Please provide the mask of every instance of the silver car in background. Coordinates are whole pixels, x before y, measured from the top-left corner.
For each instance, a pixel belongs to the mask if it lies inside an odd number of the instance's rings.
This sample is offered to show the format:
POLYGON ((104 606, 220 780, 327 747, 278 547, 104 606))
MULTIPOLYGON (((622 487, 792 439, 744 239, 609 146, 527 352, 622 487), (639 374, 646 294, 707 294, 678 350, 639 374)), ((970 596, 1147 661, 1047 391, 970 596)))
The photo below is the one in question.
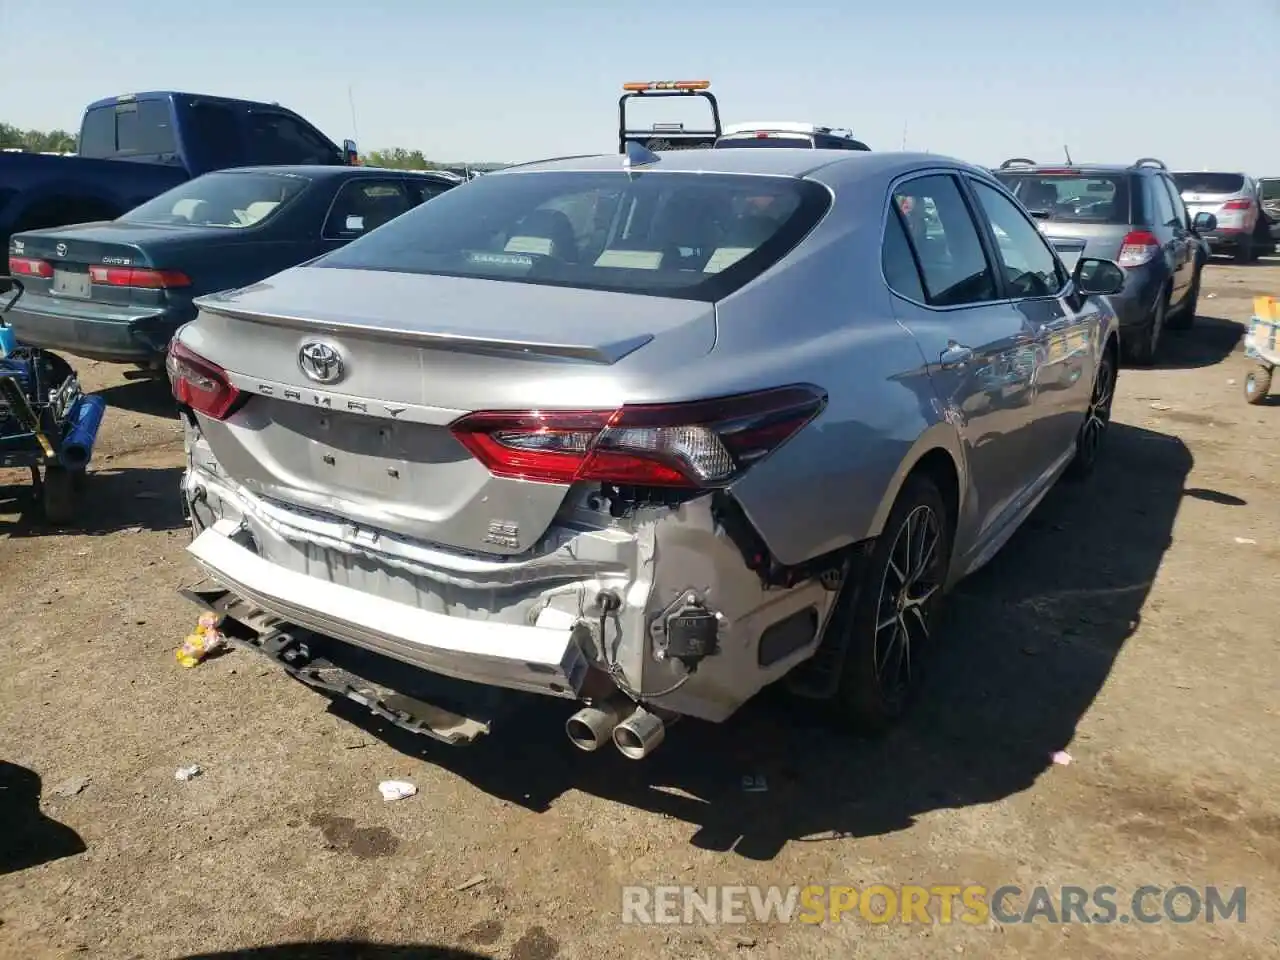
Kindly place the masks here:
POLYGON ((1173 176, 1189 215, 1194 218, 1201 213, 1213 214, 1218 224, 1214 230, 1207 232, 1202 236, 1214 253, 1231 253, 1239 263, 1253 262, 1271 242, 1262 215, 1258 185, 1248 175, 1234 172, 1174 172, 1173 176))
POLYGON ((624 155, 573 158, 509 168, 461 186, 338 251, 249 287, 201 299, 199 316, 175 337, 167 367, 187 424, 184 498, 196 536, 189 549, 215 584, 190 596, 224 613, 228 633, 268 654, 303 682, 352 697, 399 724, 452 743, 488 732, 499 687, 564 700, 569 739, 587 751, 611 742, 629 758, 647 756, 679 716, 722 722, 764 686, 779 680, 864 728, 880 729, 898 717, 916 686, 938 604, 949 586, 990 560, 1063 472, 1089 473, 1109 420, 1119 344, 1108 297, 1124 283, 1116 264, 1086 257, 1068 272, 1022 206, 985 170, 936 156, 800 149, 651 152, 632 144, 624 155))

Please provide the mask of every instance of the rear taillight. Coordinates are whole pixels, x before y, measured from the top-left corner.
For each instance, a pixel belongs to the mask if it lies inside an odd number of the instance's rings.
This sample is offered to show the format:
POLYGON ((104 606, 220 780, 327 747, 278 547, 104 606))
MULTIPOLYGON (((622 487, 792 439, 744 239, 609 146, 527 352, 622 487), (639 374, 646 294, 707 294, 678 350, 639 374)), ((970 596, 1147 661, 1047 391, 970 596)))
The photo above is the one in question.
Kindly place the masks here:
POLYGON ((42 260, 24 257, 10 256, 8 261, 10 275, 19 276, 35 277, 45 279, 52 278, 54 271, 51 264, 42 260))
POLYGON ((112 286, 151 289, 166 289, 188 287, 192 282, 181 272, 130 267, 90 266, 89 271, 90 281, 95 284, 112 286))
POLYGON ((1117 262, 1122 267, 1133 267, 1140 266, 1151 261, 1161 249, 1158 239, 1150 231, 1131 231, 1123 239, 1117 262))
POLYGON ((1224 202, 1222 209, 1227 210, 1246 211, 1252 208, 1252 202, 1247 199, 1237 199, 1224 202))
POLYGON ((496 476, 559 484, 592 480, 632 487, 721 488, 790 438, 823 409, 827 394, 808 384, 710 400, 676 404, 623 406, 615 410, 572 411, 482 412, 467 415, 450 425, 454 436, 496 476))
POLYGON ((243 395, 229 380, 224 369, 201 357, 176 340, 171 340, 166 359, 166 368, 174 397, 178 402, 214 420, 224 420, 239 404, 243 395))

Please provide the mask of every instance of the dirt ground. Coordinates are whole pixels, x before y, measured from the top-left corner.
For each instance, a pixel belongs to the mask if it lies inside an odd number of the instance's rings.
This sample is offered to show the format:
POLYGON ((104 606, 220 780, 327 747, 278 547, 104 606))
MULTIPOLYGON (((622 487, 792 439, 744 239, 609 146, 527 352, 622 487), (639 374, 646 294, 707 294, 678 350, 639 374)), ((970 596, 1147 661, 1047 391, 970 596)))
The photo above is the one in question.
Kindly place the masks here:
POLYGON ((1244 267, 1216 262, 1207 272, 1197 328, 1170 337, 1156 369, 1123 371, 1106 461, 1090 485, 1057 489, 992 565, 959 588, 922 702, 907 724, 879 743, 848 741, 767 697, 721 728, 682 724, 647 762, 575 752, 562 733, 563 705, 539 707, 471 749, 453 749, 386 730, 302 687, 252 653, 237 651, 185 671, 173 655, 197 614, 175 591, 196 579, 179 508, 180 432, 162 387, 127 381, 122 367, 80 362, 81 376, 111 402, 91 481, 93 506, 78 532, 50 532, 29 519, 24 474, 0 473, 0 957, 178 958, 294 943, 260 956, 584 958, 1066 957, 1248 958, 1280 955, 1280 649, 1280 397, 1262 408, 1244 404, 1241 337, 1254 294, 1280 294, 1280 259, 1244 267), (1116 887, 1121 907, 1140 885, 1247 888, 1246 922, 871 924, 855 912, 838 923, 642 926, 621 923, 621 885, 924 884, 1116 887), (376 786, 389 777, 415 782, 418 796, 387 804, 376 786), (325 955, 317 944, 338 941, 402 946, 325 955), (204 774, 178 783, 174 769, 194 762, 204 774), (760 775, 768 791, 744 792, 742 777, 760 775), (458 954, 407 950, 406 945, 456 947, 458 954))

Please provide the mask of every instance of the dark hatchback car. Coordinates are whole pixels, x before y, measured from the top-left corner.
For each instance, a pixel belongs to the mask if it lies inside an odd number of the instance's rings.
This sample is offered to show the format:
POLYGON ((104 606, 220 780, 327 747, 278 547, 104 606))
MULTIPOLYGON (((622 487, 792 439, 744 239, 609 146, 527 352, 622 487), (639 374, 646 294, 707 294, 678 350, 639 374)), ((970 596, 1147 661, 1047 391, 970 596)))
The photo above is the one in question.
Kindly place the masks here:
POLYGON ((243 287, 335 249, 460 183, 454 177, 364 167, 276 166, 240 168, 209 173, 180 185, 112 221, 65 226, 16 234, 9 243, 9 272, 23 280, 27 294, 7 316, 20 342, 92 358, 160 369, 168 342, 178 327, 196 317, 193 297, 243 287))
POLYGON ((1195 320, 1203 266, 1209 259, 1209 249, 1201 235, 1217 227, 1213 214, 1198 214, 1192 219, 1166 166, 1157 159, 1143 158, 1130 165, 1039 164, 1023 159, 1008 160, 994 173, 1038 221, 1043 234, 1055 247, 1070 270, 1082 256, 1114 261, 1126 270, 1127 278, 1122 294, 1110 298, 1119 320, 1122 349, 1129 360, 1143 366, 1154 361, 1163 330, 1189 328, 1195 320))

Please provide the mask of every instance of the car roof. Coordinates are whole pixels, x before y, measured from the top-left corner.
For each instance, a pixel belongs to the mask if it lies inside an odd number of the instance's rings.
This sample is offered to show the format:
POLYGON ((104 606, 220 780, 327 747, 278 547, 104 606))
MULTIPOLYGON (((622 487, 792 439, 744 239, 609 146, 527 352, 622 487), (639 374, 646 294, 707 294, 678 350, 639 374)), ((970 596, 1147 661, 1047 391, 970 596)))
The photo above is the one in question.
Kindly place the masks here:
POLYGON ((323 179, 337 177, 399 176, 422 179, 431 179, 449 183, 455 183, 454 178, 431 171, 415 171, 365 166, 327 165, 298 165, 262 165, 225 168, 205 174, 237 174, 241 173, 272 174, 287 176, 300 176, 312 179, 323 179))
MULTIPOLYGON (((892 176, 929 166, 952 166, 991 176, 988 171, 956 159, 938 155, 897 152, 882 153, 827 149, 780 148, 765 150, 721 150, 701 149, 658 152, 659 161, 633 169, 641 171, 742 174, 804 178, 828 168, 839 166, 844 177, 858 178, 887 174, 892 176)), ((607 172, 624 170, 622 154, 604 154, 567 157, 532 162, 495 171, 490 176, 506 176, 534 172, 564 171, 583 172, 607 172)))

